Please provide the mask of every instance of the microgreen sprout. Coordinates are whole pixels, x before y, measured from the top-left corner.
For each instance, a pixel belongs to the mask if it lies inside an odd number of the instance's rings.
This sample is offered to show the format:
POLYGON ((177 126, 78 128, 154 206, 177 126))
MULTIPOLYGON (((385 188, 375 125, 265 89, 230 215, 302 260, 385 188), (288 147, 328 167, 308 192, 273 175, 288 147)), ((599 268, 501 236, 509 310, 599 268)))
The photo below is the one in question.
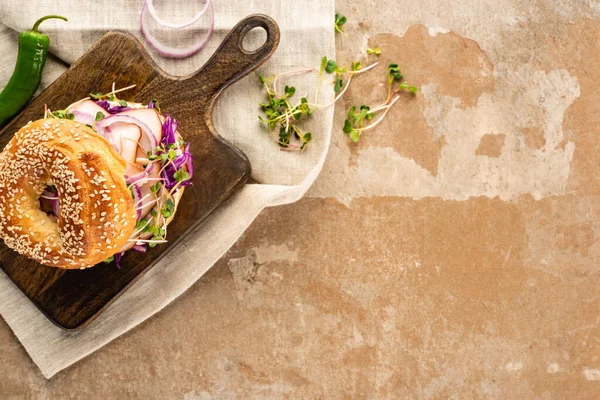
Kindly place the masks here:
MULTIPOLYGON (((147 243, 150 248, 154 247, 158 244, 166 242, 165 235, 166 233, 163 227, 160 227, 157 225, 150 222, 152 221, 141 219, 136 226, 136 230, 138 230, 142 233, 148 233, 152 234, 152 238, 148 240, 142 239, 137 239, 131 240, 139 243, 147 243)), ((172 215, 172 209, 171 212, 172 215)))
POLYGON ((399 100, 400 96, 395 96, 389 104, 382 105, 374 109, 371 109, 367 106, 361 106, 361 110, 358 114, 351 110, 356 109, 357 108, 352 107, 347 119, 345 120, 343 129, 344 133, 348 134, 351 140, 356 143, 360 140, 362 132, 372 129, 382 122, 393 105, 399 100), (364 126, 364 121, 370 122, 378 112, 383 112, 382 116, 375 121, 364 126))
POLYGON ((63 119, 74 120, 75 114, 71 113, 66 110, 62 110, 52 111, 48 110, 49 115, 54 118, 59 119, 63 119))
POLYGON ((302 131, 297 125, 298 121, 312 116, 313 110, 310 106, 306 97, 302 97, 299 102, 294 103, 292 99, 296 93, 296 88, 287 84, 284 88, 284 92, 281 96, 278 92, 276 84, 279 77, 283 75, 296 75, 297 71, 266 78, 259 74, 259 79, 267 91, 268 102, 259 103, 265 117, 259 115, 259 119, 267 126, 271 136, 278 144, 283 149, 291 149, 302 150, 310 141, 312 137, 311 133, 302 131), (300 143, 292 143, 293 140, 300 143))
POLYGON ((382 51, 380 47, 376 47, 375 49, 369 48, 367 48, 367 51, 366 51, 368 55, 381 55, 382 51))
POLYGON ((347 133, 354 142, 358 141, 360 137, 360 131, 363 127, 365 122, 372 120, 376 113, 370 111, 370 107, 363 104, 357 112, 356 106, 352 106, 348 114, 348 118, 345 122, 343 130, 347 133))
POLYGON ((344 16, 338 13, 336 13, 335 16, 335 23, 334 27, 336 32, 343 34, 345 34, 343 31, 343 25, 346 24, 347 20, 348 19, 344 16))
MULTIPOLYGON (((114 89, 115 85, 113 82, 113 88, 111 92, 104 94, 99 92, 94 94, 95 93, 89 93, 89 98, 93 99, 94 100, 102 100, 106 98, 107 98, 111 101, 117 101, 115 94, 125 91, 129 90, 136 87, 136 84, 132 85, 116 90, 114 89)), ((88 98, 80 100, 81 101, 85 100, 88 98)))
POLYGON ((388 67, 387 74, 388 93, 386 103, 389 102, 390 99, 392 95, 392 87, 394 82, 397 81, 401 81, 403 77, 403 76, 398 65, 394 63, 390 63, 388 67))
POLYGON ((394 94, 401 90, 407 90, 415 94, 417 93, 418 89, 414 86, 409 86, 407 82, 403 81, 403 76, 397 63, 390 63, 388 67, 387 74, 388 94, 386 102, 387 103, 389 102, 393 94, 394 94), (393 93, 393 86, 394 82, 401 82, 399 85, 397 90, 393 93))
POLYGON ((328 60, 325 67, 325 71, 329 74, 335 73, 334 88, 334 92, 340 92, 344 86, 343 81, 343 76, 347 69, 347 68, 338 66, 335 60, 328 60))
MULTIPOLYGON (((334 91, 338 93, 333 102, 323 107, 325 108, 329 107, 336 103, 345 93, 349 87, 353 77, 355 75, 366 72, 380 64, 377 62, 364 68, 360 62, 352 62, 351 67, 339 67, 335 60, 328 60, 324 57, 322 61, 322 67, 324 64, 324 71, 328 73, 335 73, 334 87, 334 91), (347 75, 348 78, 344 86, 343 78, 347 75)), ((322 75, 321 73, 319 86, 321 85, 322 75)))
POLYGON ((350 138, 354 142, 359 142, 362 132, 372 129, 384 120, 391 108, 400 98, 400 92, 407 91, 416 94, 418 90, 415 86, 409 86, 407 82, 403 80, 404 78, 397 63, 390 63, 387 69, 387 97, 385 103, 372 109, 366 105, 362 105, 358 111, 355 106, 351 107, 347 118, 344 122, 343 130, 350 138), (376 120, 373 119, 379 112, 382 115, 376 120))

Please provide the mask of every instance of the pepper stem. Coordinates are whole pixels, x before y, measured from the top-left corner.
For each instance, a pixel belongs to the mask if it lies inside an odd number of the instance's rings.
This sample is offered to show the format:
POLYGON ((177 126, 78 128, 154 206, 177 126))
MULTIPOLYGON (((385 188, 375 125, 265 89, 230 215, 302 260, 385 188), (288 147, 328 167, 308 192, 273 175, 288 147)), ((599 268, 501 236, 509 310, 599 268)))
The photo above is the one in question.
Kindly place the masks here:
POLYGON ((41 18, 36 21, 32 29, 33 32, 38 32, 39 25, 44 21, 48 19, 60 19, 66 21, 68 21, 69 20, 65 17, 57 15, 49 15, 41 18))

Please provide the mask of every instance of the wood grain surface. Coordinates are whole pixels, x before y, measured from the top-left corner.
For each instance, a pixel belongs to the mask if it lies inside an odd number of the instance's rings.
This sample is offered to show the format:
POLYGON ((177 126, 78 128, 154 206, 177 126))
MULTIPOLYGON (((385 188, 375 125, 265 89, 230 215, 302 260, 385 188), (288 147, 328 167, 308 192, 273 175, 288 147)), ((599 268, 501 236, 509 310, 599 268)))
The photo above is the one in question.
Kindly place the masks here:
POLYGON ((121 263, 123 268, 117 269, 114 263, 98 265, 88 270, 61 270, 44 266, 19 255, 0 242, 0 267, 46 316, 60 327, 72 330, 84 327, 140 277, 142 273, 154 265, 213 210, 246 182, 250 174, 250 164, 244 154, 222 139, 217 133, 212 123, 212 112, 214 104, 222 90, 257 68, 273 54, 279 42, 279 30, 274 20, 262 15, 251 15, 235 26, 212 57, 198 72, 186 77, 171 76, 163 71, 155 64, 139 42, 129 34, 121 32, 109 32, 0 132, 0 146, 4 147, 17 130, 31 120, 41 119, 45 103, 52 109, 63 108, 92 92, 105 91, 115 82, 117 88, 137 84, 136 88, 123 97, 130 101, 147 102, 153 98, 159 98, 163 113, 169 113, 180 122, 179 131, 190 144, 195 166, 193 185, 186 189, 174 220, 169 226, 169 243, 150 249, 146 254, 127 252, 121 263), (243 48, 242 40, 249 31, 259 26, 267 32, 266 42, 258 50, 248 51, 243 48))

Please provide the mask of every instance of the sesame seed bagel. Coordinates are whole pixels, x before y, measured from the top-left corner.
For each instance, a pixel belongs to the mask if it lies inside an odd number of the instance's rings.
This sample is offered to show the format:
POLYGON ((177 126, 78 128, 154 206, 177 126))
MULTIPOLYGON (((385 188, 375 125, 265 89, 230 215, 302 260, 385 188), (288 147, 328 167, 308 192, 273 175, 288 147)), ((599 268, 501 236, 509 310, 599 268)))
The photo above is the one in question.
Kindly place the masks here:
POLYGON ((85 268, 93 266, 113 255, 126 244, 134 229, 136 221, 136 214, 131 194, 124 179, 125 161, 106 140, 84 125, 75 121, 60 119, 43 119, 28 124, 19 130, 0 154, 0 236, 8 247, 44 265, 66 269, 85 268), (56 222, 40 208, 40 197, 45 188, 52 185, 56 187, 60 205, 60 213, 56 222))

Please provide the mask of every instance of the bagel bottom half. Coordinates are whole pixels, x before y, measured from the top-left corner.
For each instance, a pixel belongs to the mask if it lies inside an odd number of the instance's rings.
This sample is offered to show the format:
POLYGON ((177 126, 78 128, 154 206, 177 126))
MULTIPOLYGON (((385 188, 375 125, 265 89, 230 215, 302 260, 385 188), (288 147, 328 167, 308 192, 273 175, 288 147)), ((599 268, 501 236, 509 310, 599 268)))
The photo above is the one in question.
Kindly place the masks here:
POLYGON ((74 121, 61 119, 43 119, 28 124, 19 130, 0 154, 0 236, 8 247, 44 265, 68 269, 91 267, 113 255, 126 244, 137 222, 133 199, 124 179, 126 163, 106 140, 84 125, 74 121), (49 186, 55 186, 59 198, 60 212, 56 222, 40 208, 40 195, 49 186))

